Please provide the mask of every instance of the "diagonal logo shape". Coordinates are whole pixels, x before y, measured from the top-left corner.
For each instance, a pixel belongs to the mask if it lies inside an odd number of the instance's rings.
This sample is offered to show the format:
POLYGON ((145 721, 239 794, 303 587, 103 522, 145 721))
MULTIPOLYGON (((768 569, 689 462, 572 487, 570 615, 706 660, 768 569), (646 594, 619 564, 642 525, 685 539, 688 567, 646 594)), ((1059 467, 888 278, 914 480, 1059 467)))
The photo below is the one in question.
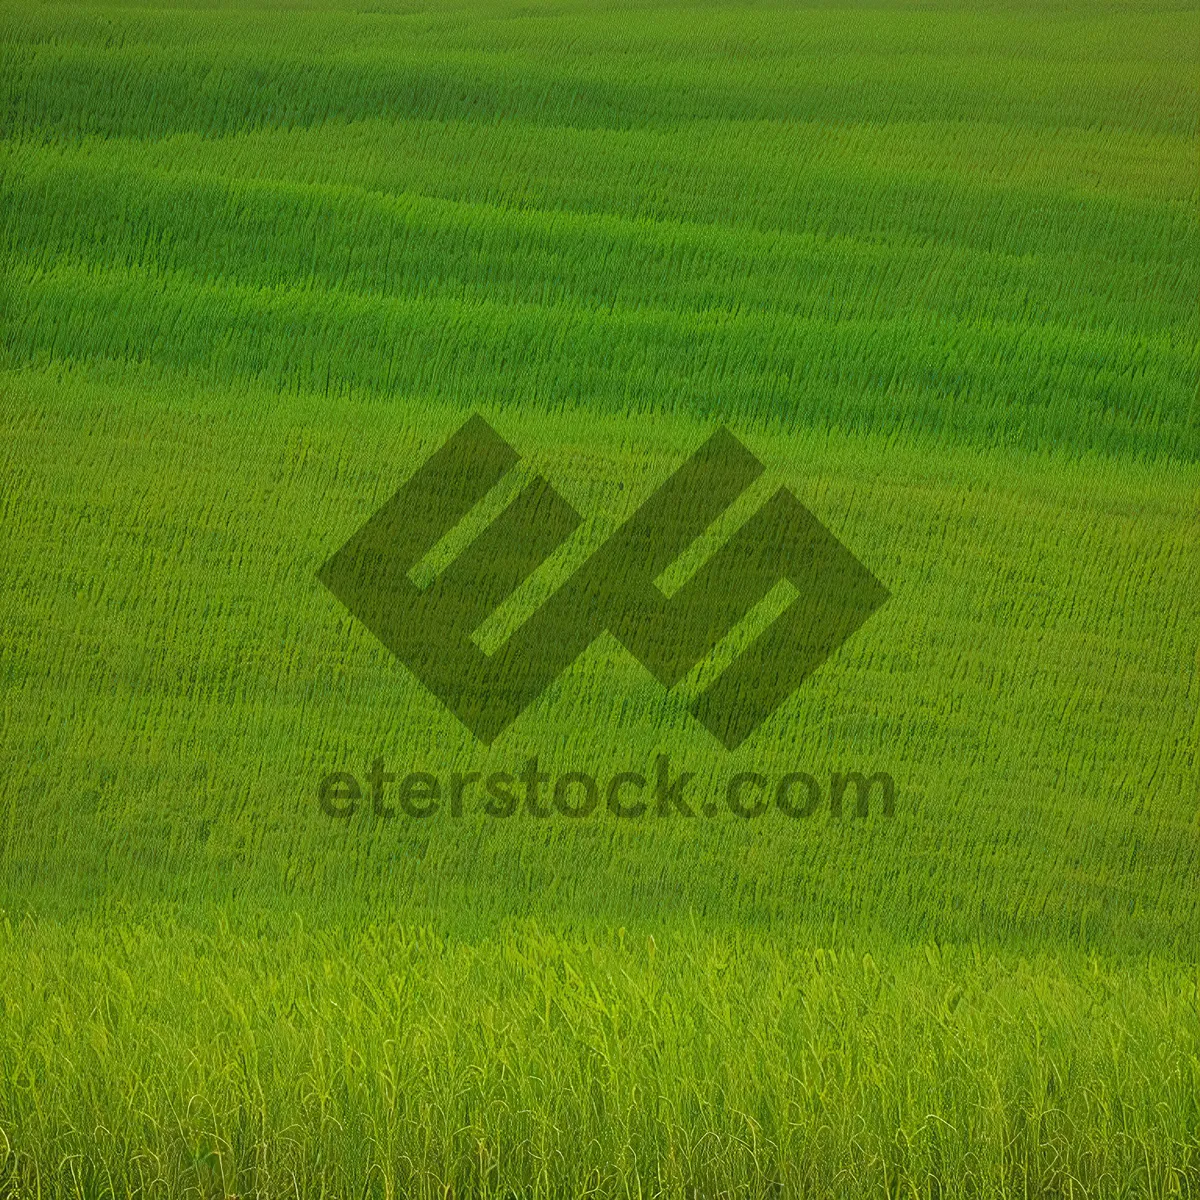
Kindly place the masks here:
POLYGON ((654 581, 762 474, 762 464, 724 428, 713 434, 491 655, 471 640, 476 630, 582 522, 579 514, 543 478, 535 477, 429 585, 420 588, 409 572, 516 464, 519 456, 482 418, 473 415, 320 569, 317 575, 329 590, 482 741, 489 744, 602 633, 610 632, 668 689, 680 682, 782 579, 791 582, 796 598, 690 703, 691 712, 730 750, 738 745, 887 600, 889 592, 788 490, 780 488, 669 599, 654 581))

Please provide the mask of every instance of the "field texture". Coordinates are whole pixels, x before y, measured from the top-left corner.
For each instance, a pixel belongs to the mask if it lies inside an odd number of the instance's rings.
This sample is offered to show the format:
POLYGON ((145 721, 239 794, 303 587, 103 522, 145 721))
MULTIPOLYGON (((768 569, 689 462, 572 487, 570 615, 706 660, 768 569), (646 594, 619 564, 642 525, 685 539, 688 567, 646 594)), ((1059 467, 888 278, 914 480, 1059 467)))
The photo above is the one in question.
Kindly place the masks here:
POLYGON ((1200 1197, 1200 412, 1198 408, 1200 13, 1175 3, 590 4, 413 2, 341 7, 3 5, 0 24, 0 1196, 27 1197, 1069 1197, 1200 1197), (494 651, 720 426, 730 429, 766 470, 675 574, 674 587, 785 486, 887 587, 885 605, 735 750, 694 719, 688 703, 776 614, 761 607, 672 689, 605 633, 490 745, 477 740, 317 579, 322 564, 475 412, 584 518, 476 637, 494 651), (429 816, 378 812, 365 783, 377 759, 388 773, 433 775, 440 797, 429 816), (627 820, 555 782, 642 775, 648 810, 627 820), (521 775, 535 757, 544 790, 497 814, 481 782, 452 802, 453 776, 521 775), (352 773, 364 794, 349 817, 322 811, 321 780, 352 773), (835 775, 893 779, 894 812, 850 790, 837 812, 835 775), (779 780, 805 772, 820 790, 807 816, 771 801, 779 780), (746 802, 770 801, 749 817, 726 802, 739 772, 746 802), (687 781, 660 805, 658 779, 687 781))

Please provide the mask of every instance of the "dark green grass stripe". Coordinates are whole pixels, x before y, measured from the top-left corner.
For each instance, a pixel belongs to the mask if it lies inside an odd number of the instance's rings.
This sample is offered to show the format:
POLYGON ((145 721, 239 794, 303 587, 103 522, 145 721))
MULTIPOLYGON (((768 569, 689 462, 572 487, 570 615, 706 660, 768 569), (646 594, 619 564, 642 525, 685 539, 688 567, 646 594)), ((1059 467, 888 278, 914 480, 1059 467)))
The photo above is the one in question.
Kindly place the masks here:
POLYGON ((497 304, 477 293, 464 299, 388 299, 311 287, 249 288, 142 270, 97 269, 64 263, 49 272, 27 266, 12 270, 5 296, 5 352, 11 365, 64 360, 122 359, 187 370, 218 382, 253 376, 283 390, 360 388, 383 393, 440 395, 461 404, 510 403, 553 409, 579 404, 607 410, 670 410, 876 430, 973 441, 1194 458, 1199 450, 1194 390, 1196 346, 1053 326, 954 320, 915 314, 861 321, 802 320, 757 314, 497 304))
POLYGON ((632 14, 620 33, 603 24, 581 43, 570 22, 510 23, 516 46, 495 41, 495 26, 477 15, 416 31, 400 22, 301 15, 283 27, 268 15, 196 14, 172 27, 163 17, 118 16, 114 37, 74 42, 53 16, 25 16, 11 24, 1 80, 9 129, 58 138, 95 133, 158 137, 188 128, 211 134, 372 116, 523 120, 588 127, 631 128, 707 118, 878 120, 984 117, 1045 128, 1099 125, 1190 133, 1197 111, 1190 63, 1177 47, 1195 29, 1187 14, 1144 14, 1102 23, 1096 46, 1085 45, 1098 31, 1078 15, 1048 24, 1050 50, 1021 34, 1021 23, 928 12, 920 26, 907 14, 861 8, 844 12, 837 24, 801 11, 775 10, 759 23, 758 36, 746 45, 736 9, 724 12, 692 36, 658 12, 632 14), (1105 46, 1104 32, 1127 41, 1105 46))
POLYGON ((51 263, 61 254, 84 255, 93 263, 146 266, 252 285, 304 283, 388 294, 460 294, 481 287, 496 301, 744 310, 846 318, 887 315, 917 306, 944 314, 1156 333, 1194 324, 1196 229, 1185 208, 1107 197, 1083 205, 1073 196, 983 185, 923 189, 882 174, 856 190, 853 179, 815 180, 810 210, 797 232, 767 232, 731 225, 542 210, 284 181, 226 181, 210 175, 131 168, 122 155, 99 148, 88 158, 21 157, 0 178, 4 252, 51 263), (873 226, 866 208, 881 205, 894 215, 883 229, 873 226))

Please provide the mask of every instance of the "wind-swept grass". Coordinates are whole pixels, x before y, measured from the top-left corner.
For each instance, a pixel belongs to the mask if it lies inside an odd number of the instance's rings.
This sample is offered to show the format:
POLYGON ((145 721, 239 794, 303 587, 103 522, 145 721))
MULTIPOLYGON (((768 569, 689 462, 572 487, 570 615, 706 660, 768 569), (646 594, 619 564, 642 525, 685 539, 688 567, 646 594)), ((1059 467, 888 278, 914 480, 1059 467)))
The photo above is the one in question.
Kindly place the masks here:
POLYGON ((1199 938, 1197 436, 1196 14, 1170 5, 713 5, 692 7, 191 8, 8 5, 0 14, 0 345, 0 1194, 84 1196, 1200 1196, 1199 938), (767 466, 746 507, 786 486, 887 586, 887 605, 736 751, 728 752, 612 638, 602 636, 489 747, 479 743, 318 584, 315 571, 474 410, 482 413, 583 519, 489 631, 494 640, 550 593, 721 423, 767 466), (318 782, 332 771, 520 772, 653 773, 666 754, 696 816, 487 817, 479 793, 426 819, 321 812, 318 782), (810 817, 701 812, 735 772, 811 773, 825 791, 810 817), (856 770, 895 779, 895 813, 831 811, 832 775, 856 770))

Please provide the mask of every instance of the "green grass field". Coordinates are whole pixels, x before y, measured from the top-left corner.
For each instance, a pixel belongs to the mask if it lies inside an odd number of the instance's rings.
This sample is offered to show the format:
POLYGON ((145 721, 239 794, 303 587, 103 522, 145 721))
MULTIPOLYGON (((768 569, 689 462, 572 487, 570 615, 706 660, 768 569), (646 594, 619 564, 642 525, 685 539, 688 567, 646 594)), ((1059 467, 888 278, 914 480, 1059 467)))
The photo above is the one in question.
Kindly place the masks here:
POLYGON ((579 1197, 1200 1198, 1200 340, 1200 12, 1170 1, 605 5, 567 0, 170 8, 30 3, 0 7, 0 254, 0 1195, 19 1197, 579 1197), (738 748, 728 752, 687 710, 695 678, 667 691, 609 634, 600 638, 489 746, 477 739, 319 583, 316 571, 471 413, 480 413, 585 519, 493 624, 496 646, 721 425, 765 464, 741 515, 785 485, 888 587, 888 602, 738 748), (317 794, 329 772, 517 773, 532 756, 547 775, 653 773, 660 754, 688 774, 692 810, 737 773, 888 773, 896 810, 709 815, 491 817, 471 795, 460 814, 328 817, 317 794))

